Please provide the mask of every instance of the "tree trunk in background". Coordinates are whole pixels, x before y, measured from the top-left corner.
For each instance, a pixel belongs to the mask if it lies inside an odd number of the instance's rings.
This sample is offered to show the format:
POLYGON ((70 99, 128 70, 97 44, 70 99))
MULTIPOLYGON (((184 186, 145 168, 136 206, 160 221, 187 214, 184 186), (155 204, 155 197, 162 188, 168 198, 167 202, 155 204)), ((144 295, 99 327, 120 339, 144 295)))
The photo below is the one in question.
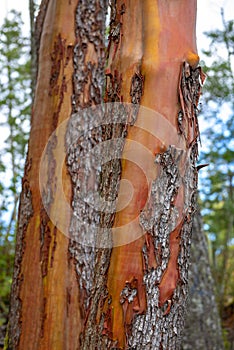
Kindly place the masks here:
POLYGON ((8 349, 55 349, 179 349, 184 320, 185 304, 188 288, 188 275, 190 240, 193 214, 196 208, 197 174, 196 166, 198 129, 197 106, 204 77, 198 65, 195 36, 196 1, 181 0, 174 2, 159 0, 111 1, 111 22, 106 64, 105 60, 104 39, 105 14, 108 3, 104 0, 72 0, 68 1, 44 0, 42 5, 35 36, 40 39, 37 79, 33 109, 32 126, 20 204, 15 265, 8 336, 8 349), (103 151, 99 146, 106 146, 110 140, 113 145, 103 151), (106 104, 95 109, 104 97, 106 104), (106 88, 103 92, 105 66, 106 88), (95 195, 100 196, 100 203, 95 201, 95 195), (116 213, 112 210, 116 199, 116 213))
POLYGON ((217 306, 214 290, 214 283, 210 268, 207 245, 207 241, 203 231, 203 223, 199 210, 194 217, 191 250, 191 266, 189 274, 189 298, 187 304, 187 309, 185 323, 185 328, 183 336, 182 349, 187 350, 193 349, 196 350, 220 350, 224 349, 222 336, 221 321, 217 306))

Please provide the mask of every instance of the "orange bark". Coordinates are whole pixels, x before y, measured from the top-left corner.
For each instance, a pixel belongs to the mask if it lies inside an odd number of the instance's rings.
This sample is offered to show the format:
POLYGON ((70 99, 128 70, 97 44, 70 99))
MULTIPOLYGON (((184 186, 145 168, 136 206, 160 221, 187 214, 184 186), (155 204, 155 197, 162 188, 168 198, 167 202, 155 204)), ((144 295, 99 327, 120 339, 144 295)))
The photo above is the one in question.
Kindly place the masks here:
MULTIPOLYGON (((19 296, 22 301, 21 332, 19 349, 75 349, 78 342, 81 325, 79 314, 79 294, 77 288, 76 275, 73 264, 69 262, 67 253, 68 247, 68 238, 51 223, 43 207, 39 185, 39 173, 41 156, 50 135, 60 123, 64 121, 71 113, 71 103, 73 66, 71 49, 75 44, 74 25, 74 12, 77 5, 77 0, 73 0, 69 2, 50 1, 45 18, 39 54, 39 60, 38 83, 36 89, 29 146, 28 161, 31 165, 24 180, 29 182, 32 195, 33 217, 31 218, 24 237, 25 245, 21 271, 21 275, 24 281, 19 296), (41 224, 44 219, 45 230, 44 235, 44 246, 40 249, 41 224)), ((59 211, 63 222, 70 220, 61 204, 56 197, 58 195, 55 190, 55 198, 51 202, 50 211, 59 211)), ((70 179, 64 171, 65 185, 64 189, 66 197, 71 198, 70 179)), ((48 160, 48 168, 53 161, 56 174, 56 163, 62 155, 54 152, 48 160)), ((56 176, 51 179, 46 179, 49 186, 56 186, 56 176)))
MULTIPOLYGON (((61 196, 58 180, 65 153, 61 144, 57 146, 57 131, 50 137, 57 127, 75 111, 93 105, 100 93, 91 98, 91 89, 96 82, 86 65, 102 68, 99 58, 100 53, 93 41, 75 35, 74 13, 79 0, 62 1, 50 0, 43 26, 39 56, 38 82, 35 94, 28 158, 23 186, 29 186, 32 196, 33 213, 25 230, 23 238, 23 257, 19 279, 20 289, 19 298, 22 302, 21 315, 21 331, 19 349, 79 349, 81 344, 91 344, 96 349, 95 341, 101 342, 116 341, 119 349, 127 348, 134 316, 147 313, 147 287, 143 280, 147 269, 156 270, 160 263, 162 246, 156 246, 151 233, 143 229, 139 219, 142 212, 149 205, 153 183, 160 174, 159 166, 155 164, 155 156, 163 153, 172 145, 189 153, 192 141, 198 136, 193 119, 187 124, 184 134, 178 132, 178 112, 182 109, 186 119, 190 106, 183 103, 183 93, 180 81, 183 61, 192 69, 196 68, 199 58, 196 52, 195 29, 196 1, 134 0, 117 0, 115 21, 112 25, 106 70, 106 86, 105 101, 110 102, 122 101, 141 105, 136 119, 130 122, 122 157, 122 173, 119 194, 113 230, 113 246, 110 261, 105 262, 104 249, 100 249, 95 257, 97 261, 95 273, 101 281, 97 281, 98 286, 90 284, 86 290, 79 290, 81 274, 75 272, 74 264, 69 253, 69 239, 59 229, 68 233, 71 218, 65 202, 60 200, 61 196), (79 77, 79 67, 72 66, 73 50, 77 42, 84 58, 83 67, 84 82, 75 91, 74 72, 79 77), (42 154, 44 158, 42 194, 40 192, 38 176, 42 154), (89 292, 93 298, 86 306, 82 305, 89 292), (143 247, 148 258, 148 267, 144 261, 143 247), (58 217, 59 212, 59 222, 53 222, 49 219, 58 217), (107 275, 103 275, 106 265, 108 269, 107 275), (71 107, 71 95, 75 106, 71 107), (47 201, 47 209, 42 205, 47 201), (103 288, 107 293, 101 294, 103 288), (126 297, 132 292, 131 298, 126 297)), ((170 232, 169 242, 170 254, 168 264, 158 285, 159 293, 158 307, 164 310, 165 316, 169 313, 173 294, 180 278, 178 264, 182 226, 187 218, 184 209, 184 189, 181 185, 170 205, 177 208, 176 228, 170 232)), ((63 189, 65 198, 74 200, 74 193, 67 170, 63 167, 63 189)), ((96 12, 101 9, 99 4, 96 12)))
MULTIPOLYGON (((141 105, 152 109, 158 112, 169 121, 169 128, 165 131, 165 137, 161 140, 142 130, 146 116, 140 109, 136 124, 142 127, 129 127, 128 134, 122 158, 128 158, 126 153, 135 151, 138 163, 142 163, 145 154, 142 150, 136 151, 134 141, 146 147, 152 156, 151 161, 145 166, 151 169, 151 180, 156 179, 157 171, 154 162, 153 155, 165 151, 167 147, 173 140, 170 125, 177 128, 177 115, 179 110, 178 99, 178 87, 182 61, 187 61, 191 66, 197 65, 199 59, 196 52, 195 27, 196 1, 181 0, 176 2, 146 0, 137 2, 125 1, 125 12, 122 18, 122 37, 114 57, 109 66, 112 70, 117 70, 119 75, 123 77, 121 95, 123 101, 129 102, 129 95, 131 78, 136 71, 143 75, 144 79, 143 95, 141 101, 141 105)), ((139 223, 139 216, 147 200, 151 184, 147 185, 141 169, 137 168, 131 161, 122 160, 122 178, 127 180, 132 184, 134 192, 132 199, 128 206, 116 213, 114 228, 114 242, 118 247, 113 248, 108 276, 108 290, 112 298, 113 315, 112 326, 113 339, 118 339, 120 347, 126 347, 126 323, 130 325, 134 314, 145 312, 146 306, 144 285, 142 281, 144 273, 143 269, 142 248, 145 241, 144 233, 139 223), (137 281, 139 308, 132 303, 127 306, 131 310, 131 320, 126 320, 126 316, 122 306, 119 301, 121 292, 126 284, 136 278, 137 281), (122 229, 130 243, 122 246, 121 231, 122 229), (124 230, 124 225, 131 220, 131 232, 124 230)), ((170 245, 171 257, 166 271, 160 285, 160 299, 162 303, 171 298, 179 277, 177 263, 180 242, 179 237, 181 225, 178 225, 170 239, 170 245)), ((182 136, 178 136, 177 144, 186 149, 185 141, 182 136)), ((152 247, 151 249, 151 261, 155 264, 156 258, 152 256, 152 247)), ((117 1, 118 11, 120 11, 120 2, 117 1)), ((178 207, 182 207, 184 203, 177 203, 178 207)), ((182 222, 182 212, 178 222, 182 222)), ((152 131, 155 126, 151 125, 152 131)), ((182 195, 179 200, 183 201, 182 195)))

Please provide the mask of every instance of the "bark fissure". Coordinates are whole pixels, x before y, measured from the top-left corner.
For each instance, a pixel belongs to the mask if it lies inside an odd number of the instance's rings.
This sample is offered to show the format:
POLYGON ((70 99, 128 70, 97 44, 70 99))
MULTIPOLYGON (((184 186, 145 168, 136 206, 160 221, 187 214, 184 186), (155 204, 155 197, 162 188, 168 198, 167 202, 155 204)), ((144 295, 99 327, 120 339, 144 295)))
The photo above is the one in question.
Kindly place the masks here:
POLYGON ((50 255, 52 238, 51 229, 51 223, 49 215, 52 206, 55 199, 54 197, 56 186, 56 160, 54 155, 54 151, 57 145, 57 139, 56 135, 53 135, 47 145, 46 151, 47 159, 47 182, 45 187, 42 193, 42 200, 40 214, 40 242, 41 240, 40 252, 41 270, 43 279, 47 275, 49 266, 50 255))
MULTIPOLYGON (((90 332, 87 325, 92 314, 91 307, 91 300, 96 300, 92 304, 98 303, 99 295, 103 293, 101 277, 95 287, 96 299, 93 295, 95 274, 105 274, 110 253, 110 249, 97 250, 98 231, 101 221, 101 211, 93 206, 89 196, 98 191, 100 176, 100 169, 96 167, 96 159, 89 153, 103 141, 103 131, 101 126, 103 119, 103 111, 102 107, 96 109, 96 115, 90 107, 101 103, 103 94, 105 57, 104 46, 104 37, 105 19, 107 4, 105 0, 94 0, 89 2, 85 1, 79 1, 76 11, 75 22, 77 43, 74 48, 73 59, 74 66, 72 106, 73 113, 68 124, 66 137, 67 159, 67 166, 72 180, 72 199, 71 204, 73 211, 70 227, 70 237, 69 252, 74 261, 78 278, 80 293, 80 301, 82 317, 86 325, 85 329, 86 335, 81 335, 81 343, 90 332), (95 125, 94 115, 97 120, 95 125)), ((104 246, 111 247, 108 230, 104 230, 101 238, 104 246)), ((100 160, 100 150, 97 155, 100 160)), ((86 348, 84 343, 81 347, 86 348)))
POLYGON ((199 100, 201 93, 201 89, 206 77, 206 75, 202 72, 201 67, 194 68, 186 61, 182 64, 181 72, 179 82, 179 100, 181 108, 178 114, 178 128, 181 134, 183 134, 186 140, 189 148, 198 137, 200 140, 200 135, 198 121, 198 106, 199 100))
MULTIPOLYGON (((22 295, 26 300, 20 312, 20 302, 16 308, 18 313, 22 312, 22 348, 26 346, 28 339, 36 338, 34 347, 51 347, 91 349, 179 349, 187 291, 188 268, 191 224, 196 205, 197 169, 195 165, 199 132, 197 116, 199 99, 204 76, 197 64, 196 46, 193 31, 195 20, 195 0, 187 4, 185 0, 174 3, 148 0, 138 0, 110 1, 111 10, 109 44, 105 54, 105 23, 107 0, 76 0, 66 2, 43 0, 37 26, 43 24, 44 35, 38 30, 37 44, 42 39, 38 88, 35 97, 35 109, 30 150, 37 161, 43 153, 45 159, 42 198, 36 184, 32 190, 36 213, 34 223, 37 228, 32 245, 38 262, 33 265, 34 275, 26 265, 33 260, 33 255, 28 249, 23 266, 31 285, 35 274, 40 285, 34 293, 25 285, 22 295), (69 198, 71 209, 59 200, 59 162, 66 152, 66 165, 62 171, 65 198, 69 198), (69 224, 69 240, 61 234, 59 218, 51 216, 61 209, 61 221, 69 224), (58 125, 70 115, 63 138, 65 149, 61 152, 58 125), (180 46, 175 45, 179 13, 182 17, 179 24, 180 46), (40 119, 47 125, 45 134, 40 141, 40 119), (38 312, 27 311, 27 300, 35 303, 38 312), (32 330, 28 331, 28 323, 33 320, 32 330), (127 198, 129 187, 132 197, 127 198), (54 131, 54 136, 49 138, 49 134, 54 131), (48 13, 44 24, 43 16, 48 13), (39 148, 34 146, 34 138, 39 148)), ((32 185, 39 168, 37 164, 33 169, 30 179, 32 185)), ((35 229, 29 225, 27 240, 35 229)), ((25 214, 26 226, 32 217, 25 214)), ((16 281, 21 271, 16 269, 16 281)), ((16 315, 14 319, 19 323, 21 318, 16 315)))
POLYGON ((134 125, 135 122, 139 111, 140 104, 144 89, 144 78, 142 74, 141 73, 141 65, 139 65, 138 69, 132 77, 131 81, 130 96, 131 96, 132 110, 130 121, 130 125, 134 125))
POLYGON ((77 43, 74 48, 74 64, 73 85, 74 93, 72 99, 73 112, 77 112, 80 108, 89 107, 93 104, 97 104, 101 103, 104 83, 104 68, 105 62, 104 41, 105 17, 107 6, 107 0, 92 0, 88 3, 83 0, 80 0, 78 4, 75 17, 75 28, 77 40, 77 43))
POLYGON ((33 60, 32 64, 34 65, 33 70, 33 80, 35 86, 33 86, 33 93, 35 92, 35 88, 37 80, 38 71, 38 67, 39 53, 41 37, 43 30, 43 26, 50 0, 42 0, 39 11, 38 15, 35 22, 35 30, 33 31, 35 36, 33 40, 34 47, 33 48, 33 60))

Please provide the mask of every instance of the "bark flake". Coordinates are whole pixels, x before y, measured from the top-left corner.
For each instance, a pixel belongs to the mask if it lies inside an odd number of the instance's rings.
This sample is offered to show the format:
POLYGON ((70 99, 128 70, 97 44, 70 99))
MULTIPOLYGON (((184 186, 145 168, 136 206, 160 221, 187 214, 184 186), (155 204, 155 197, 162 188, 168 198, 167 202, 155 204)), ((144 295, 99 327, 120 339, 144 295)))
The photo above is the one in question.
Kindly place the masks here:
POLYGON ((179 81, 179 100, 181 108, 178 114, 177 122, 179 131, 185 138, 187 142, 188 147, 198 138, 200 138, 200 135, 198 121, 198 106, 199 100, 201 93, 202 87, 206 78, 206 76, 203 72, 200 66, 195 68, 191 67, 188 62, 184 62, 182 66, 179 81))
POLYGON ((167 151, 156 156, 156 163, 159 167, 159 176, 152 182, 151 195, 148 203, 140 216, 140 224, 146 233, 146 241, 142 249, 144 274, 143 283, 145 285, 147 306, 145 312, 134 317, 132 321, 131 334, 128 339, 128 345, 130 349, 179 349, 181 334, 183 327, 183 315, 185 308, 185 298, 187 294, 188 274, 187 275, 191 235, 192 216, 196 208, 197 171, 195 167, 196 155, 196 149, 188 155, 171 145, 167 151), (176 206, 181 195, 183 199, 183 210, 176 206))

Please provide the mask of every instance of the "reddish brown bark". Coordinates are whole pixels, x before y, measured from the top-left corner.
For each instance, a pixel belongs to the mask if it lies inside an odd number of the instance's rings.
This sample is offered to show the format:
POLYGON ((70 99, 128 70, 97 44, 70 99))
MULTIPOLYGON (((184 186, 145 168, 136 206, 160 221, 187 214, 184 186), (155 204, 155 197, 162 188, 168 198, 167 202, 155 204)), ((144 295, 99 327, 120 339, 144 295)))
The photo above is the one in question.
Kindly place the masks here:
POLYGON ((203 75, 197 66, 199 58, 196 52, 195 29, 196 1, 133 0, 111 1, 112 10, 107 62, 105 71, 106 81, 105 95, 102 90, 102 75, 105 64, 102 28, 106 1, 99 0, 89 3, 82 0, 61 1, 49 0, 45 15, 40 43, 38 81, 36 88, 28 156, 21 200, 15 274, 13 284, 9 336, 11 346, 16 349, 123 349, 132 348, 147 349, 178 349, 183 320, 187 283, 189 245, 192 217, 195 207, 197 176, 195 165, 199 132, 197 121, 197 106, 203 75), (119 160, 113 159, 102 166, 98 191, 106 198, 115 197, 120 179, 128 180, 120 183, 116 213, 101 212, 87 204, 80 196, 82 182, 86 193, 96 184, 82 159, 94 145, 115 138, 126 138, 120 164, 119 160), (82 116, 81 110, 101 103, 103 95, 106 103, 115 102, 132 103, 125 108, 127 119, 116 126, 112 120, 100 130, 93 128, 90 136, 83 142, 82 134, 78 137, 79 129, 90 122, 88 113, 82 116), (95 242, 96 246, 79 240, 83 234, 88 241, 90 222, 112 230, 111 240, 103 230, 95 242), (59 183, 60 167, 65 157, 64 143, 67 151, 66 164, 63 168, 63 193, 72 207, 72 216, 61 197, 59 183), (66 134, 58 136, 58 127, 69 116, 66 134), (38 174, 41 170, 40 160, 43 159, 43 176, 39 179, 43 182, 40 193, 38 174), (86 225, 78 226, 83 218, 86 225), (71 234, 70 242, 65 234, 71 234))
MULTIPOLYGON (((39 67, 33 112, 28 154, 25 175, 23 179, 23 191, 21 197, 21 206, 19 212, 19 230, 17 243, 16 264, 12 295, 9 335, 11 349, 55 349, 76 348, 78 342, 81 325, 79 314, 79 292, 77 287, 75 270, 69 259, 68 252, 68 238, 58 230, 51 222, 43 206, 39 186, 39 173, 41 156, 51 134, 56 128, 71 112, 72 77, 73 71, 72 53, 70 49, 75 44, 74 25, 74 12, 78 1, 61 2, 50 1, 46 10, 39 53, 39 67), (31 214, 26 222, 24 206, 33 208, 31 214), (27 202, 23 199, 27 190, 30 195, 27 202), (18 256, 20 250, 21 246, 21 256, 18 256)), ((48 158, 48 174, 47 183, 48 187, 55 185, 56 181, 53 174, 58 155, 54 154, 52 148, 48 158)), ((49 198, 50 210, 59 210, 61 214, 65 213, 56 198, 49 198)), ((71 197, 70 179, 64 171, 66 196, 71 197)), ((69 220, 68 216, 64 217, 64 221, 69 220)))
MULTIPOLYGON (((110 48, 110 55, 108 63, 108 75, 115 75, 122 77, 120 94, 122 101, 131 102, 129 94, 131 81, 136 73, 143 81, 141 104, 158 112, 169 121, 169 124, 177 128, 177 116, 181 107, 178 102, 178 89, 182 62, 186 61, 188 66, 196 67, 199 59, 196 53, 195 26, 196 2, 180 1, 176 3, 159 1, 155 2, 146 0, 138 2, 137 6, 130 1, 125 1, 125 11, 119 19, 121 26, 120 39, 118 45, 113 41, 110 48)), ((131 243, 124 245, 117 241, 116 245, 122 245, 113 249, 108 274, 108 290, 112 298, 112 314, 111 331, 114 339, 118 339, 120 347, 126 347, 129 334, 134 315, 145 313, 147 306, 145 285, 143 281, 144 273, 144 259, 142 255, 142 249, 145 242, 148 249, 149 266, 156 269, 160 253, 156 251, 149 234, 144 237, 144 232, 139 223, 139 215, 144 208, 149 195, 151 184, 147 185, 141 169, 137 168, 132 162, 122 161, 122 178, 127 179, 133 185, 134 193, 132 200, 127 207, 116 214, 114 227, 120 227, 116 234, 121 237, 121 227, 131 221, 131 232, 123 231, 131 243), (134 280, 138 294, 133 303, 124 302, 122 305, 119 300, 122 291, 127 282, 131 285, 134 280)), ((151 180, 157 177, 157 170, 154 164, 153 155, 165 152, 172 136, 169 129, 165 131, 164 137, 158 139, 143 130, 145 114, 140 111, 136 124, 142 128, 130 126, 123 154, 133 152, 135 147, 134 140, 147 148, 153 156, 146 166, 151 168, 151 180)), ((181 243, 180 234, 185 218, 185 213, 181 211, 176 229, 170 234, 170 256, 167 268, 159 285, 159 306, 163 306, 168 300, 171 304, 173 293, 179 281, 178 257, 181 243)), ((194 135, 195 124, 193 120, 186 131, 190 143, 198 134, 194 135)), ((179 208, 183 207, 184 196, 180 193, 184 189, 180 189, 174 204, 179 208)), ((186 149, 185 140, 183 135, 178 136, 177 144, 186 149)), ((140 148, 138 153, 136 149, 138 163, 145 157, 145 153, 140 148)), ((117 13, 121 13, 122 2, 117 2, 117 13)), ((165 313, 169 313, 169 308, 165 313)))

